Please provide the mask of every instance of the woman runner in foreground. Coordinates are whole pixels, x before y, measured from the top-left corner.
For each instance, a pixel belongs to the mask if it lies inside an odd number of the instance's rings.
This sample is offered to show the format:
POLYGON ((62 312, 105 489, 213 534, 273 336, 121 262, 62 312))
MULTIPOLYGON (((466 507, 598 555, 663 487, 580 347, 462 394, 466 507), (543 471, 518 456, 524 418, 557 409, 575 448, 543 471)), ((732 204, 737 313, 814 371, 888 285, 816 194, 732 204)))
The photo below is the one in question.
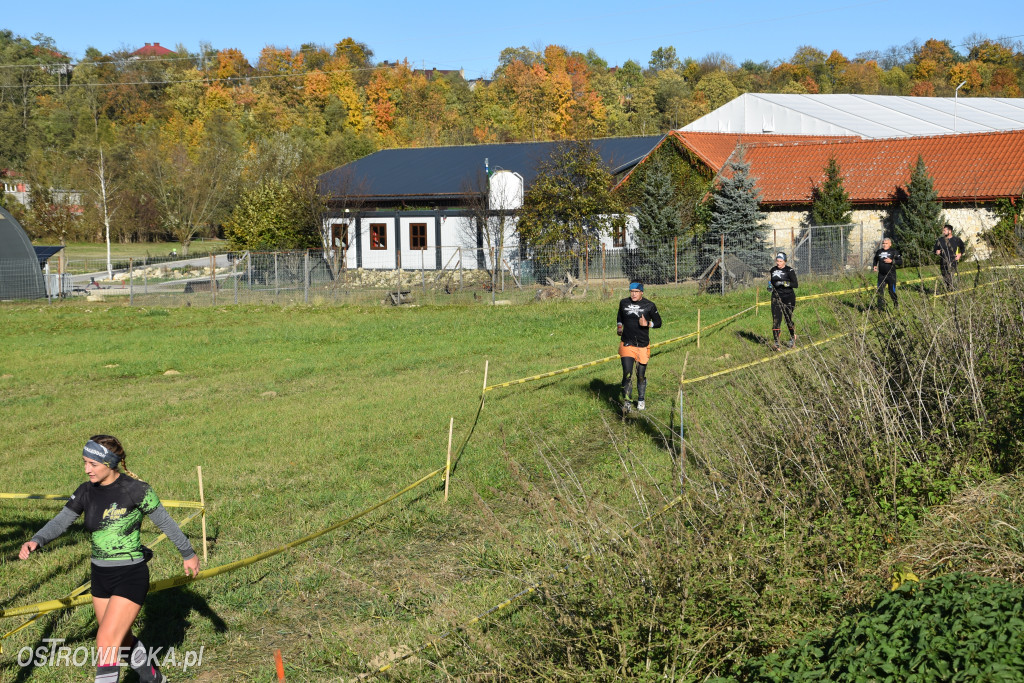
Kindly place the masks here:
POLYGON ((98 627, 96 642, 98 653, 95 683, 117 683, 120 675, 120 659, 122 651, 129 652, 129 663, 143 683, 164 683, 167 679, 150 660, 147 649, 130 631, 149 589, 149 570, 147 564, 153 553, 141 543, 140 530, 143 514, 147 515, 177 547, 182 556, 186 576, 197 576, 200 563, 191 545, 150 487, 127 469, 125 451, 117 438, 107 435, 95 435, 89 440, 83 450, 84 469, 90 481, 80 485, 63 509, 21 548, 19 559, 26 560, 32 552, 59 537, 84 512, 84 525, 92 534, 91 588, 98 627), (124 474, 117 468, 123 466, 124 474))

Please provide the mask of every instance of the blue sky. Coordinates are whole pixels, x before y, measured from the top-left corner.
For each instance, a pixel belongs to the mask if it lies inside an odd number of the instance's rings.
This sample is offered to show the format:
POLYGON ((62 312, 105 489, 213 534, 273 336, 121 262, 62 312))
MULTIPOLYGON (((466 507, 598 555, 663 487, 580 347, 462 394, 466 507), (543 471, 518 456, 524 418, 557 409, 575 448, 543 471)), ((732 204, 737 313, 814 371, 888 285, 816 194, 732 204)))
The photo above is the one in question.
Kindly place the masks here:
POLYGON ((89 45, 106 52, 156 41, 173 49, 178 43, 195 52, 203 40, 218 48, 237 47, 253 61, 266 44, 296 48, 307 42, 331 45, 348 35, 371 46, 377 61, 408 58, 416 67, 465 68, 468 78, 490 75, 503 48, 525 46, 538 49, 553 43, 584 52, 592 48, 612 66, 633 59, 645 66, 654 48, 673 45, 680 57, 699 58, 711 52, 726 53, 737 63, 789 58, 798 46, 809 44, 827 52, 837 48, 847 56, 934 37, 958 44, 974 33, 994 38, 1024 33, 1019 4, 1001 0, 979 0, 975 2, 884 0, 757 2, 750 0, 697 0, 639 3, 603 0, 577 3, 525 0, 514 2, 451 0, 447 2, 313 2, 309 0, 188 3, 109 0, 94 4, 55 2, 39 5, 25 0, 5 3, 0 26, 28 38, 39 32, 54 38, 60 48, 79 59, 89 45))

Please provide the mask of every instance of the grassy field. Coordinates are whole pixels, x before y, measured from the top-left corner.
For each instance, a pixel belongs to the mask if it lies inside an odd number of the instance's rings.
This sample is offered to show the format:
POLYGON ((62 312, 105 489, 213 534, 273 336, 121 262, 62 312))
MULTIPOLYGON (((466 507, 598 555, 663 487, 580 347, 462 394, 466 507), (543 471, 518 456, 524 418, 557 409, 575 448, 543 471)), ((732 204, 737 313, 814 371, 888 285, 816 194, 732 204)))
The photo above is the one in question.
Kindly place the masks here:
MULTIPOLYGON (((0 400, 9 447, 3 487, 7 492, 68 493, 83 480, 79 448, 92 433, 113 433, 126 444, 129 466, 167 499, 198 499, 195 468, 202 465, 209 508, 210 566, 228 563, 280 545, 351 515, 444 464, 449 418, 455 417, 455 447, 473 433, 458 460, 447 504, 435 481, 335 533, 245 569, 149 597, 139 622, 146 643, 204 652, 201 668, 168 671, 173 680, 273 680, 273 649, 282 649, 289 680, 349 680, 526 588, 552 556, 580 556, 579 533, 558 510, 569 508, 601 521, 604 529, 625 529, 679 493, 678 474, 670 433, 678 430, 676 394, 683 367, 690 378, 766 357, 771 316, 765 307, 705 333, 698 350, 694 340, 661 348, 650 362, 647 418, 622 420, 615 399, 621 374, 617 362, 489 393, 474 428, 486 360, 490 385, 614 354, 614 294, 612 298, 506 306, 346 306, 129 308, 122 302, 13 305, 1 308, 0 400)), ((88 578, 88 542, 78 529, 23 564, 14 559, 18 547, 59 509, 60 503, 0 500, 0 604, 8 607, 62 596, 88 578)), ((523 626, 537 627, 538 613, 529 606, 503 612, 491 628, 468 631, 395 668, 397 680, 498 677, 510 663, 495 644, 523 626)), ((12 654, 49 636, 88 646, 96 633, 91 609, 82 608, 46 618, 3 643, 0 681, 83 680, 83 673, 71 667, 19 668, 12 654)), ((651 288, 665 322, 655 342, 696 330, 698 308, 704 327, 752 305, 753 290, 718 297, 651 288)), ((739 390, 730 377, 687 389, 687 412, 699 417, 694 440, 706 445, 730 436, 728 395, 739 390)), ((850 295, 839 304, 799 304, 796 315, 802 343, 866 325, 865 295, 850 295)), ((164 543, 151 565, 154 579, 180 574, 180 558, 164 543)), ((798 353, 758 370, 763 382, 783 378, 802 356, 798 353)), ((858 285, 807 282, 800 294, 858 285)), ((198 547, 198 524, 186 530, 198 547)), ((4 631, 22 622, 5 618, 4 631)))
MULTIPOLYGON (((182 254, 182 246, 176 242, 126 243, 112 242, 110 246, 112 260, 125 260, 129 258, 142 259, 147 256, 152 257, 163 257, 169 254, 172 249, 176 249, 178 254, 182 254)), ((105 243, 90 242, 71 242, 66 244, 64 251, 65 258, 71 260, 105 260, 107 255, 107 248, 105 243)), ((204 240, 192 242, 189 247, 189 256, 200 256, 211 252, 222 253, 228 249, 227 241, 221 240, 204 240)))

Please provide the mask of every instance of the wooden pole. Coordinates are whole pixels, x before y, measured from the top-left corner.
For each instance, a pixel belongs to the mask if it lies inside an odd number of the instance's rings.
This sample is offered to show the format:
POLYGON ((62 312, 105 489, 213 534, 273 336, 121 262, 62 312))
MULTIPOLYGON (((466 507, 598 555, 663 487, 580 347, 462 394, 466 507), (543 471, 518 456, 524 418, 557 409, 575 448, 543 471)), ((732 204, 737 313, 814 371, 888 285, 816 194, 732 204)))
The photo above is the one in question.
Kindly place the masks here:
POLYGON ((678 284, 679 279, 678 276, 678 236, 674 236, 674 249, 675 271, 675 284, 678 284))
POLYGON ((452 444, 454 417, 450 417, 450 421, 447 454, 445 473, 445 489, 444 494, 446 503, 448 501, 449 493, 449 486, 451 466, 452 444))
POLYGON ((601 246, 602 268, 602 292, 606 286, 606 255, 605 246, 603 243, 601 246))
POLYGON ((685 438, 684 423, 683 421, 684 417, 683 398, 684 400, 683 385, 688 359, 688 351, 684 357, 684 362, 683 369, 681 374, 679 390, 679 408, 681 448, 680 453, 680 495, 682 495, 685 487, 686 476, 685 471, 686 447, 685 438))
POLYGON ((134 270, 133 265, 133 258, 129 258, 129 305, 133 305, 133 297, 134 291, 133 282, 134 284, 133 273, 134 270))
POLYGON ((216 302, 216 259, 215 255, 212 251, 210 254, 210 287, 212 294, 212 302, 215 306, 216 302))
POLYGON ((486 392, 487 384, 488 371, 489 365, 489 360, 485 360, 485 367, 483 383, 483 388, 482 392, 484 393, 486 392))
POLYGON ((701 330, 701 309, 698 309, 697 324, 697 332, 696 345, 698 349, 700 348, 701 330))
POLYGON ((201 466, 197 466, 197 470, 200 498, 200 502, 202 506, 201 523, 201 527, 203 539, 203 555, 204 565, 207 561, 208 555, 208 548, 206 524, 206 511, 204 490, 201 466))

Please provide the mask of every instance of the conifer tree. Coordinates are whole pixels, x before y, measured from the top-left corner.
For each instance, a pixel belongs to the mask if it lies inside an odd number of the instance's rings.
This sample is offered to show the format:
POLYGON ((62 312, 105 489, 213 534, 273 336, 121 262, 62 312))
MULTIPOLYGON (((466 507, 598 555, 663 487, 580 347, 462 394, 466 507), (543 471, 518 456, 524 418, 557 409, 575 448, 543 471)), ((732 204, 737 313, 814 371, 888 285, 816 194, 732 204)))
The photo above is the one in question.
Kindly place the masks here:
POLYGON ((813 188, 810 216, 811 225, 816 227, 811 238, 815 246, 807 250, 814 263, 808 263, 811 270, 824 269, 830 272, 841 270, 846 260, 852 212, 848 194, 845 189, 842 175, 838 162, 831 156, 825 168, 825 182, 813 188))
POLYGON ((811 225, 820 226, 845 225, 849 224, 851 217, 851 206, 848 194, 845 189, 840 168, 835 157, 830 157, 825 169, 826 181, 821 185, 815 187, 812 193, 811 225))
POLYGON ((637 249, 628 251, 624 265, 630 278, 649 283, 664 283, 674 278, 675 258, 673 239, 681 233, 682 222, 678 199, 673 186, 672 174, 664 160, 657 156, 652 162, 644 177, 639 199, 633 211, 638 223, 635 238, 637 249))
POLYGON ((895 239, 904 256, 905 265, 915 265, 931 262, 932 248, 945 222, 941 204, 933 187, 933 178, 929 175, 923 158, 919 155, 911 174, 910 181, 905 191, 899 192, 898 212, 894 227, 895 239))
POLYGON ((736 256, 749 266, 756 268, 762 264, 766 257, 765 240, 767 231, 770 227, 759 210, 760 191, 755 187, 756 179, 749 174, 750 165, 745 161, 742 147, 727 165, 732 174, 722 178, 714 195, 709 234, 716 237, 725 233, 726 251, 736 256))

